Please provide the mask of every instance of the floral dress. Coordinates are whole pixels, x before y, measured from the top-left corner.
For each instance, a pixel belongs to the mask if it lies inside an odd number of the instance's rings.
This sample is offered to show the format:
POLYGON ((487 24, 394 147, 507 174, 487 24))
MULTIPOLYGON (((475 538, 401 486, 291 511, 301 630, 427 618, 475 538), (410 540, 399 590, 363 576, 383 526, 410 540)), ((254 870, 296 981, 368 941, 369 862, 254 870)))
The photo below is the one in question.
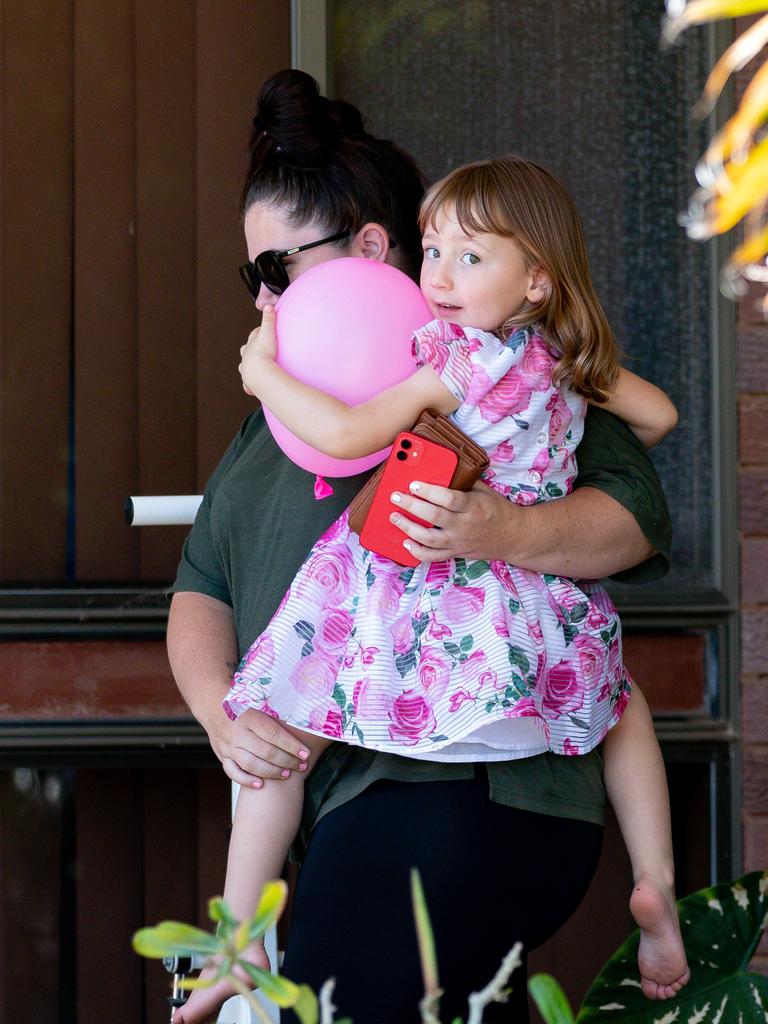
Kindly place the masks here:
MULTIPOLYGON (((411 757, 450 761, 506 760, 545 752, 580 754, 591 750, 619 719, 629 697, 630 681, 622 663, 620 622, 610 599, 599 587, 522 569, 504 562, 458 558, 409 568, 366 550, 348 526, 346 511, 315 544, 265 631, 254 642, 237 671, 223 706, 232 719, 252 706, 298 728, 344 742, 411 757)), ((484 481, 507 499, 523 506, 569 494, 576 472, 574 452, 583 432, 585 401, 551 380, 556 358, 535 328, 520 329, 504 342, 486 332, 435 321, 415 333, 413 345, 418 366, 429 362, 461 404, 451 419, 487 451, 491 462, 484 481)))

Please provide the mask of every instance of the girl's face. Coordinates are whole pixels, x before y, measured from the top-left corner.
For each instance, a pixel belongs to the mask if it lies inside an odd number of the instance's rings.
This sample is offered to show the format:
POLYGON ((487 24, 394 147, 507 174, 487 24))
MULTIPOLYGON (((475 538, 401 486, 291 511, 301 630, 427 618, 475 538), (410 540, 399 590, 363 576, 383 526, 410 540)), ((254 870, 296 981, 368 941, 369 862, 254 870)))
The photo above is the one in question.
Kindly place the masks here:
POLYGON ((423 237, 423 261, 421 275, 421 289, 434 317, 464 327, 475 327, 489 332, 498 330, 510 316, 518 312, 526 300, 533 303, 541 301, 545 294, 546 278, 540 268, 527 268, 523 251, 515 240, 489 233, 467 234, 456 220, 454 208, 449 206, 438 211, 434 227, 429 226, 423 237))
MULTIPOLYGON (((255 203, 248 209, 244 219, 244 229, 248 251, 248 258, 252 261, 265 250, 281 251, 317 241, 332 234, 327 228, 313 221, 300 226, 290 223, 288 211, 282 208, 263 203, 255 203)), ((330 242, 284 258, 283 262, 290 282, 312 267, 331 259, 351 255, 350 242, 342 240, 338 242, 330 242)), ((260 311, 268 304, 274 304, 279 297, 262 284, 254 303, 260 311)))

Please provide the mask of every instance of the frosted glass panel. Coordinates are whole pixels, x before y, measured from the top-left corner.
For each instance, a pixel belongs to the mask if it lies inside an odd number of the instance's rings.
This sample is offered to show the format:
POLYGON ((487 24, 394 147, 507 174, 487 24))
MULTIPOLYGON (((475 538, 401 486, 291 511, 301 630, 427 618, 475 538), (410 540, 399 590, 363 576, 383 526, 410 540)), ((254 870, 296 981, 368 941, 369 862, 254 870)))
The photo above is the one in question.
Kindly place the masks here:
POLYGON ((653 453, 667 492, 675 524, 674 568, 664 586, 709 588, 713 583, 712 481, 710 249, 689 242, 675 220, 690 192, 693 165, 704 144, 704 130, 690 120, 690 111, 706 75, 706 34, 692 32, 682 48, 663 55, 658 47, 662 0, 575 0, 546 4, 533 0, 466 0, 462 3, 338 0, 333 4, 335 93, 361 106, 373 132, 398 141, 415 155, 431 180, 459 163, 513 151, 546 162, 571 188, 585 223, 595 283, 632 368, 662 385, 679 405, 681 427, 653 453))

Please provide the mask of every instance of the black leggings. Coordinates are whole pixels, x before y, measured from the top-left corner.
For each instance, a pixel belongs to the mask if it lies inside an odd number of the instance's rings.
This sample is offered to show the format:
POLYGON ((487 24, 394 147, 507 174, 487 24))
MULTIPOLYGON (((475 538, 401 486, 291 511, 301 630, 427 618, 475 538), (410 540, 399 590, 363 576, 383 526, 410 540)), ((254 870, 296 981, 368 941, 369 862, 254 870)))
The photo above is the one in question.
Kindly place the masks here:
MULTIPOLYGON (((336 977, 334 1000, 339 1017, 350 1016, 355 1024, 419 1024, 418 1002, 423 992, 410 899, 409 876, 411 865, 419 868, 434 930, 441 986, 445 989, 439 1016, 445 1021, 467 1017, 466 995, 483 987, 494 974, 502 958, 518 938, 528 951, 543 943, 561 927, 579 905, 596 869, 602 840, 600 825, 514 809, 489 800, 487 779, 471 781, 427 782, 379 782, 320 821, 313 835, 298 880, 283 972, 289 979, 308 983, 316 992, 327 977, 336 977)), ((486 1010, 486 1022, 529 1022, 523 969, 514 973, 510 1002, 486 1010)), ((291 1011, 280 1019, 296 1022, 291 1011)))

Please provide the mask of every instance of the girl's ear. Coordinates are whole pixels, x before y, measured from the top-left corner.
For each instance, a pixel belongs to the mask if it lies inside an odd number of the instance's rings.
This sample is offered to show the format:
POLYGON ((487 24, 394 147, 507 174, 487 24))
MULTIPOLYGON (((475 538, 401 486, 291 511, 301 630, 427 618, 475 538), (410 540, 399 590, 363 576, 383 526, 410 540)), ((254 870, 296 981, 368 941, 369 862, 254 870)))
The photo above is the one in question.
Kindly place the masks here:
POLYGON ((389 235, 382 225, 373 222, 365 224, 353 237, 350 246, 350 255, 371 259, 381 262, 385 262, 389 251, 389 235))
POLYGON ((528 290, 526 293, 526 297, 530 303, 537 304, 545 300, 551 292, 551 283, 549 277, 542 267, 534 267, 531 272, 528 290))

